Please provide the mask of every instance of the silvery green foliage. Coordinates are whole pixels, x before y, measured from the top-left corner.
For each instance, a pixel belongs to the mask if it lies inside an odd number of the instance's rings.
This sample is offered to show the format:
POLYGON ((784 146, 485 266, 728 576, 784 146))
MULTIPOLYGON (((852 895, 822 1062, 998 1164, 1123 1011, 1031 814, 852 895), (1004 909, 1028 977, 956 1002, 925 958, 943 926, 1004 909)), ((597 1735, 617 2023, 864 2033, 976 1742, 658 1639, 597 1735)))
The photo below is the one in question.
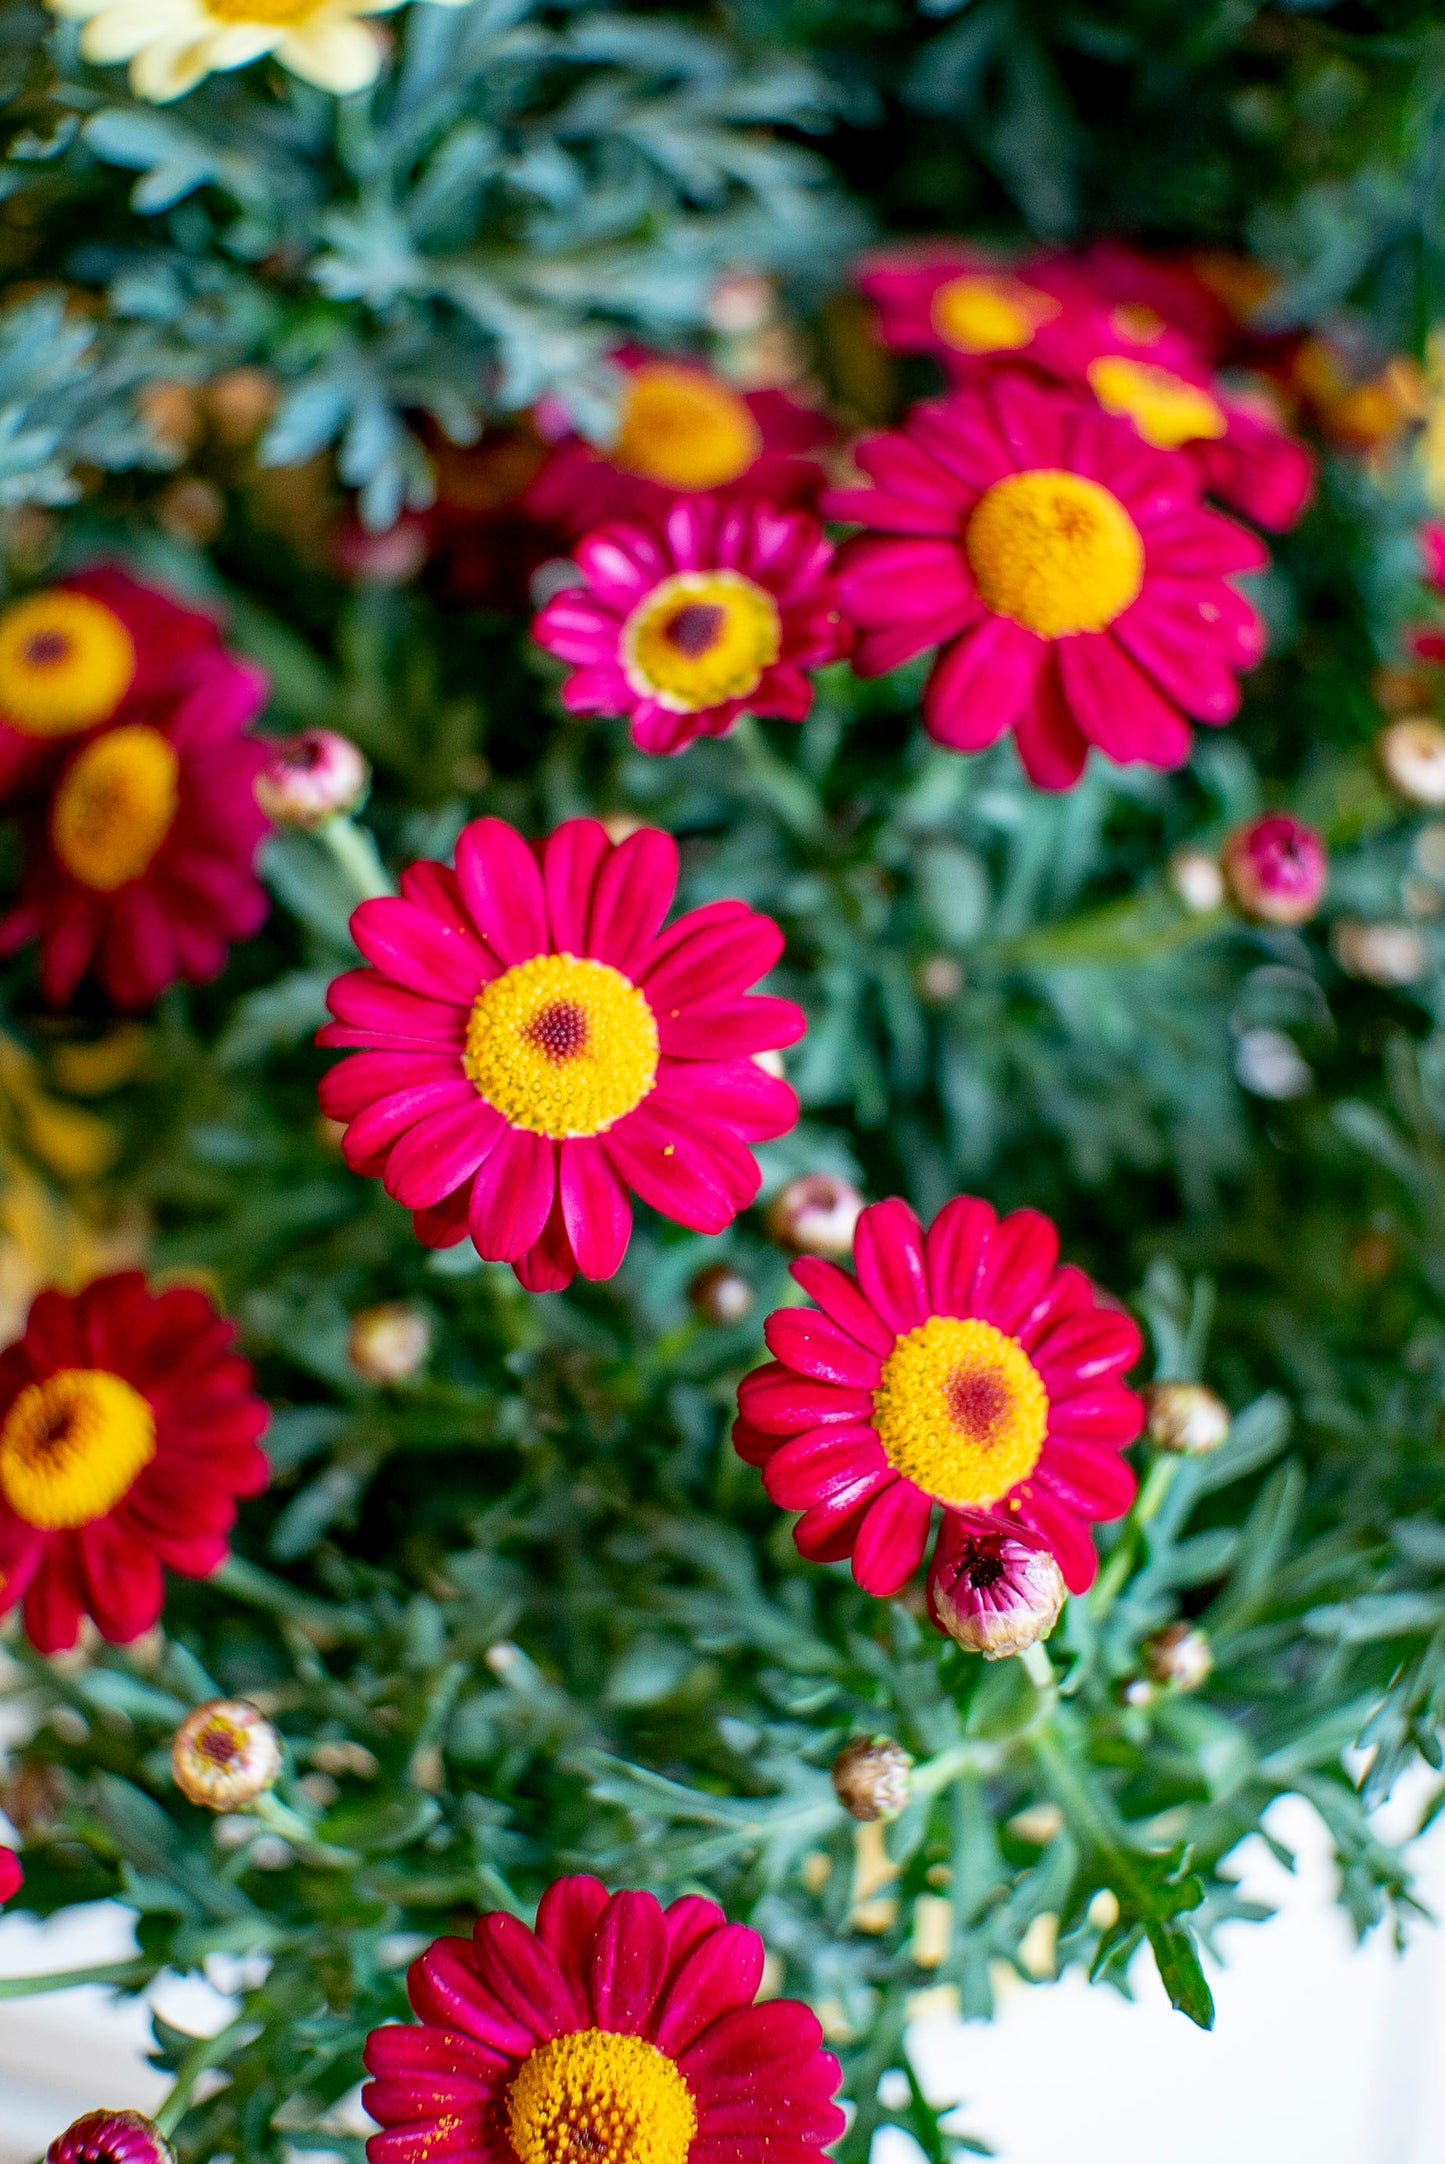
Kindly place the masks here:
POLYGON ((108 338, 87 318, 68 316, 63 294, 41 294, 0 314, 0 507, 70 503, 79 494, 73 471, 79 461, 114 469, 157 462, 157 454, 134 408, 134 391, 156 370, 152 342, 129 325, 108 338))

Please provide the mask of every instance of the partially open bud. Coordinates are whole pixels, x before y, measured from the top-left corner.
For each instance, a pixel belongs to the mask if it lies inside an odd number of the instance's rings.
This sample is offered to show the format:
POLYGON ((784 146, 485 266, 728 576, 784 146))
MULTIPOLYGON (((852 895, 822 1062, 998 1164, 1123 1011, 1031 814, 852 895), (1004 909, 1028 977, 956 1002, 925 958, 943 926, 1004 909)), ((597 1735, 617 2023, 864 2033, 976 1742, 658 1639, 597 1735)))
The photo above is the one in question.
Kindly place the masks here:
POLYGON ((1066 1601, 1066 1586, 1057 1561, 1048 1549, 985 1519, 946 1512, 928 1575, 928 1607, 935 1624, 963 1648, 993 1660, 1021 1653, 1051 1633, 1066 1601))
POLYGON ((696 1313, 704 1320, 722 1327, 734 1325, 746 1318, 754 1304, 754 1292, 747 1279, 729 1265, 715 1264, 700 1271, 692 1280, 688 1288, 688 1297, 696 1313))
POLYGON ((191 1803, 219 1812, 234 1811, 253 1801, 274 1784, 281 1766, 281 1743, 275 1728, 255 1707, 242 1700, 214 1700, 199 1707, 176 1729, 171 1752, 172 1773, 178 1787, 191 1803))
POLYGON ((1218 1448, 1229 1437, 1230 1411, 1215 1393, 1201 1384, 1179 1381, 1150 1384, 1143 1391, 1147 1409, 1147 1433, 1157 1450, 1180 1455, 1202 1454, 1218 1448))
POLYGON ((853 1819, 864 1823, 897 1818, 909 1800, 913 1759, 896 1741, 886 1735, 858 1736, 843 1747, 832 1764, 832 1782, 840 1803, 853 1819))
POLYGON ((1146 1669, 1154 1682, 1182 1691, 1192 1691, 1201 1687, 1213 1670, 1214 1658, 1207 1634, 1185 1621, 1177 1621, 1154 1633, 1143 1648, 1146 1669))
POLYGON ((350 740, 332 730, 312 729, 274 744, 255 782, 255 797, 263 812, 276 826, 314 828, 337 814, 351 812, 367 790, 371 771, 363 754, 350 740))
POLYGON ((1417 983, 1429 971, 1430 957, 1426 941, 1416 927, 1401 923, 1370 923, 1352 919, 1339 919, 1332 928, 1331 945, 1336 961, 1349 976, 1387 988, 1417 983))
POLYGON ((1436 809, 1445 804, 1445 727, 1427 715, 1407 715, 1385 728, 1377 739, 1376 751, 1385 780, 1397 793, 1411 803, 1436 809))
POLYGON ((175 2164, 175 2151, 150 2119, 131 2110, 99 2110, 86 2113, 52 2141, 46 2151, 45 2164, 175 2164))
POLYGON ((1231 894, 1241 912, 1263 923, 1279 926, 1296 926, 1315 916, 1324 895, 1328 872, 1327 854, 1318 834, 1288 813, 1273 813, 1235 829, 1224 845, 1221 861, 1231 894))
POLYGON ((1224 902, 1226 889, 1224 876, 1216 856, 1200 846, 1186 845, 1174 851, 1168 862, 1168 881, 1179 900, 1193 913, 1205 914, 1219 908, 1224 902))
POLYGON ((863 1207, 863 1198, 851 1184, 830 1174, 803 1175, 788 1182, 769 1203, 764 1219, 770 1236, 779 1244, 796 1252, 840 1258, 851 1254, 854 1232, 863 1207))
POLYGON ((429 1356, 432 1342, 431 1324, 423 1313, 405 1301, 381 1303, 352 1317, 348 1338, 348 1355, 351 1365, 364 1380, 383 1385, 405 1381, 420 1371, 429 1356))

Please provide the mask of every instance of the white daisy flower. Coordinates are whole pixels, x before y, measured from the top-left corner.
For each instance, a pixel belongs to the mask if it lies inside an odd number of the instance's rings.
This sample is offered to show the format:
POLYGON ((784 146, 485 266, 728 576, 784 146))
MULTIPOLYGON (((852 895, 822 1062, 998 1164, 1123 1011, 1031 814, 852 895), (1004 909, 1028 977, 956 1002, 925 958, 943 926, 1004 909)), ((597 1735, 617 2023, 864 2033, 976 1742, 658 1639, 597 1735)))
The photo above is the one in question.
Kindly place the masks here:
MULTIPOLYGON (((402 0, 46 0, 54 13, 86 22, 80 46, 86 60, 99 64, 130 61, 130 86, 137 96, 162 104, 184 95, 209 73, 237 68, 269 55, 302 78, 340 96, 363 89, 375 80, 385 51, 379 34, 357 17, 390 11, 402 0)), ((467 0, 441 0, 441 4, 462 5, 467 0)))

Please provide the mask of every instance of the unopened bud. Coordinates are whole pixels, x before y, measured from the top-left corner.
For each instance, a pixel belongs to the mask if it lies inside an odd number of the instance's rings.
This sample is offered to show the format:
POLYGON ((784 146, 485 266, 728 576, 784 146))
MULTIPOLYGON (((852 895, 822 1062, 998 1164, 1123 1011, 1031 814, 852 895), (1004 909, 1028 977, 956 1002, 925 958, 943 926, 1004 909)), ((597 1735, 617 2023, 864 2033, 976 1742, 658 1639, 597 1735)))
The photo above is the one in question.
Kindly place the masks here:
POLYGON ((363 754, 349 739, 329 729, 310 729, 273 746, 255 782, 255 797, 263 812, 276 826, 307 828, 317 827, 334 815, 347 813, 356 808, 367 788, 371 772, 363 754))
POLYGON ((1227 1439, 1232 1418, 1225 1403, 1211 1390, 1200 1384, 1181 1381, 1169 1381, 1148 1385, 1143 1392, 1147 1410, 1147 1434, 1158 1450, 1177 1455, 1203 1454, 1220 1447, 1227 1439))
POLYGON ((768 1233, 779 1244, 796 1252, 839 1258, 851 1253, 854 1234, 863 1206, 863 1198, 851 1184, 829 1174, 802 1175, 788 1182, 773 1199, 764 1215, 768 1233))
POLYGON ((1195 1691, 1206 1682, 1214 1667, 1214 1657, 1207 1634, 1185 1621, 1177 1621, 1154 1633, 1146 1642, 1143 1650, 1145 1666, 1154 1682, 1182 1691, 1195 1691))
POLYGON ((1224 845, 1221 862, 1232 897, 1242 913, 1264 923, 1279 926, 1301 925, 1315 915, 1323 898, 1328 874, 1327 854, 1318 834, 1288 813, 1273 813, 1235 829, 1224 845))
POLYGON ((928 1576, 928 1607, 936 1625, 964 1649, 992 1660, 1020 1654, 1050 1634, 1062 1610, 1067 1590, 1058 1563, 1049 1550, 988 1521, 946 1513, 928 1576))
POLYGON ((427 1316, 407 1302, 386 1302, 358 1313, 351 1321, 348 1339, 348 1356, 353 1369, 366 1381, 379 1384, 393 1384, 412 1378, 425 1364, 431 1351, 432 1331, 427 1316))
POLYGON ((689 1300, 696 1313, 704 1320, 723 1327, 734 1325, 745 1319, 754 1305, 754 1291, 747 1279, 729 1265, 717 1264, 703 1269, 692 1280, 688 1289, 689 1300))
POLYGON ((44 2164, 175 2164, 175 2152, 152 2120, 132 2110, 96 2110, 86 2113, 49 2144, 44 2164))
POLYGON ((253 1801, 274 1784, 281 1766, 281 1743, 275 1728, 254 1706, 243 1700, 212 1700, 191 1713, 175 1732, 170 1756, 176 1785, 191 1803, 219 1812, 233 1811, 253 1801))
POLYGON ((24 1873, 18 1856, 7 1846, 0 1845, 0 1906, 9 1901, 20 1889, 24 1880, 24 1873))
POLYGON ((1394 722, 1382 731, 1375 746, 1381 769, 1388 784, 1410 803, 1433 808, 1445 805, 1445 727, 1428 716, 1409 715, 1394 722))
POLYGON ((1370 923, 1342 918, 1332 927, 1331 946, 1335 959, 1349 976, 1387 988, 1408 985, 1419 981, 1429 971, 1429 950, 1421 933, 1413 926, 1400 923, 1370 923))
POLYGON ((613 846, 618 846, 643 830, 646 822, 629 812, 613 812, 601 816, 600 823, 613 846))
POLYGON ((1219 908, 1224 902, 1226 891, 1224 875, 1216 856, 1199 846, 1187 845, 1176 850, 1168 861, 1168 881, 1179 900, 1193 913, 1204 914, 1219 908))
POLYGON ((946 1005, 958 997, 964 987, 965 975, 962 965, 951 955, 940 953, 925 957, 919 966, 917 974, 918 989, 922 997, 933 1004, 946 1005))
POLYGON ((840 1803, 853 1819, 863 1823, 896 1819, 907 1805, 910 1793, 913 1757, 887 1735, 859 1736, 843 1747, 832 1764, 832 1782, 840 1803))

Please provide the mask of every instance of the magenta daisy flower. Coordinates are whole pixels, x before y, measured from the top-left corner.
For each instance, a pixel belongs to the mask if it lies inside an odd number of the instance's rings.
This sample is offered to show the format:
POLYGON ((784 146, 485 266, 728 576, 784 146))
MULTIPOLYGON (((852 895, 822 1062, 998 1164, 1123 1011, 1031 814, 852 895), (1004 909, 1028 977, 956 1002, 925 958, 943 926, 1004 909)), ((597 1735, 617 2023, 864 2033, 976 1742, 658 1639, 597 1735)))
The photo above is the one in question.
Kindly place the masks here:
POLYGON ((744 711, 801 722, 812 704, 812 686, 806 672, 840 657, 850 642, 832 574, 833 549, 815 519, 805 513, 707 496, 673 502, 659 523, 606 525, 579 543, 574 554, 587 584, 562 590, 542 609, 532 627, 537 642, 574 666, 561 695, 569 711, 629 716, 633 741, 646 753, 675 754, 701 735, 724 736, 744 711))
POLYGON ((1029 356, 1039 329, 1061 315, 1063 300, 1040 284, 967 243, 942 239, 879 249, 862 257, 856 276, 858 287, 875 308, 874 333, 882 344, 904 352, 935 352, 955 374, 1001 356, 1029 356))
POLYGON ((776 923, 737 900, 719 900, 662 926, 677 884, 677 846, 666 832, 644 828, 614 847, 596 820, 566 821, 537 853, 500 819, 475 820, 458 839, 454 871, 427 861, 403 873, 401 898, 365 901, 352 917, 353 936, 372 965, 333 982, 321 1044, 362 1048, 322 1080, 322 1110, 347 1125, 346 1160, 414 1212, 418 1238, 440 1248, 470 1235, 481 1256, 510 1262, 530 1290, 559 1289, 575 1275, 605 1279, 619 1267, 631 1232, 630 1193, 693 1230, 717 1233, 755 1198, 761 1175, 748 1143, 781 1135, 797 1120, 796 1096, 752 1057, 794 1042, 805 1030, 803 1012, 789 1000, 746 993, 777 961, 784 943, 776 923))
POLYGON ((827 511, 876 530, 846 543, 838 562, 844 609, 858 628, 853 665, 865 676, 881 675, 930 647, 939 647, 924 698, 925 727, 936 740, 960 752, 983 749, 1011 727, 1028 776, 1042 788, 1067 788, 1079 778, 1091 744, 1116 761, 1175 767, 1189 755, 1192 720, 1228 722, 1240 704, 1237 671, 1258 661, 1265 641, 1261 619, 1230 579, 1268 561, 1254 535, 1199 502, 1196 478, 1183 455, 1144 444, 1131 424, 1102 411, 1087 393, 1043 382, 1024 370, 1000 369, 976 387, 914 408, 900 430, 864 439, 855 456, 876 487, 833 492, 827 511))
POLYGON ((645 1891, 608 1892, 595 1877, 556 1880, 539 1903, 535 1932, 504 1912, 482 1916, 468 1939, 440 1939, 411 1967, 408 1992, 421 2026, 388 2026, 370 2033, 363 2057, 375 2079, 362 2091, 363 2106, 384 2129, 367 2143, 368 2164, 555 2164, 564 2157, 596 2164, 812 2164, 846 2124, 834 2098, 842 2075, 810 2008, 782 1997, 754 2005, 763 1974, 764 1942, 703 1897, 688 1894, 664 1909, 645 1891))
POLYGON ((1047 1217, 1025 1209, 998 1220, 987 1202, 962 1196, 946 1204, 925 1235, 908 1204, 895 1198, 864 1210, 854 1242, 855 1275, 819 1258, 800 1258, 791 1272, 821 1312, 786 1307, 769 1316, 764 1333, 775 1360, 742 1381, 734 1442, 742 1458, 758 1467, 773 1502, 803 1514, 793 1532, 799 1552, 814 1562, 852 1558, 853 1577, 870 1594, 890 1596, 904 1585, 922 1560, 935 1508, 1038 1538, 1052 1551, 1072 1592, 1087 1588, 1097 1567, 1088 1523, 1126 1512, 1136 1484, 1120 1453, 1140 1432, 1145 1408, 1119 1379, 1140 1357, 1140 1335, 1130 1317, 1102 1300, 1081 1270, 1057 1266, 1057 1233, 1047 1217))

